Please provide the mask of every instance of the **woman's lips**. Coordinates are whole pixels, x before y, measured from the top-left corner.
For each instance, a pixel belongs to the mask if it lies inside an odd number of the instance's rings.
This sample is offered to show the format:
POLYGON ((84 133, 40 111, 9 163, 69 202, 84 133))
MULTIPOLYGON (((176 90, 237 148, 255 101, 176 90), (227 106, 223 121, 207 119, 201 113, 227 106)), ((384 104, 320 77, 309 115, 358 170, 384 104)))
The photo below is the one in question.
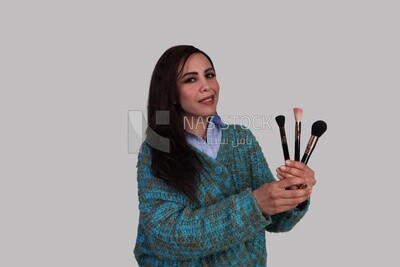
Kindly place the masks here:
POLYGON ((198 101, 200 102, 198 103, 205 104, 209 105, 214 103, 214 97, 213 95, 208 97, 201 99, 203 100, 198 101))

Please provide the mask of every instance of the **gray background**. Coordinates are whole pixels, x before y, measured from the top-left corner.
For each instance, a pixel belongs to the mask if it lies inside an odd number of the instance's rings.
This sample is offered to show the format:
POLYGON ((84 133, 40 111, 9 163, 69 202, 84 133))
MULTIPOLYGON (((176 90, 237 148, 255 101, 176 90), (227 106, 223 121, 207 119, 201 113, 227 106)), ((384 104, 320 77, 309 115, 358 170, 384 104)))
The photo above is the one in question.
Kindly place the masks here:
MULTIPOLYGON (((136 173, 136 155, 127 153, 127 110, 145 110, 150 76, 156 61, 165 49, 177 44, 193 44, 208 53, 214 60, 221 88, 218 113, 228 115, 286 115, 289 143, 293 141, 293 106, 304 108, 302 144, 303 149, 309 137, 311 124, 318 119, 326 120, 329 129, 320 139, 309 164, 316 172, 318 183, 314 190, 311 207, 305 218, 288 234, 267 234, 268 266, 394 266, 399 264, 397 246, 399 235, 397 213, 399 130, 396 109, 400 70, 399 5, 396 1, 254 1, 231 3, 234 1, 73 1, 1 1, 0 6, 0 165, 0 252, 0 266, 136 266, 132 251, 135 243, 138 212, 136 173)), ((271 119, 272 130, 254 130, 272 169, 276 168, 283 160, 276 123, 271 119)), ((293 156, 293 144, 288 147, 293 156)))

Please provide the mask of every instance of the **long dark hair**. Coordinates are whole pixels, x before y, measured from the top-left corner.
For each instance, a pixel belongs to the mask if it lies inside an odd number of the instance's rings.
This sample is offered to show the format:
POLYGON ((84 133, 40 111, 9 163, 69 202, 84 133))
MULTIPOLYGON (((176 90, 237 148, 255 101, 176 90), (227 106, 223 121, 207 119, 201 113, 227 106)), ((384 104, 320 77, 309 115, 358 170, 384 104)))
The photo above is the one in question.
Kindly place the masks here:
POLYGON ((151 167, 154 176, 164 180, 171 186, 178 191, 185 194, 191 200, 194 202, 198 186, 199 179, 198 175, 202 164, 201 157, 187 144, 184 127, 183 111, 179 104, 178 78, 182 73, 183 67, 190 56, 195 53, 200 53, 207 57, 213 67, 214 67, 211 59, 208 55, 194 46, 186 45, 181 45, 172 47, 165 51, 156 64, 152 76, 150 86, 148 102, 148 116, 147 141, 153 141, 161 136, 165 140, 169 140, 169 145, 163 149, 152 145, 152 158, 151 167), (159 123, 166 111, 169 118, 164 118, 164 123, 159 123))

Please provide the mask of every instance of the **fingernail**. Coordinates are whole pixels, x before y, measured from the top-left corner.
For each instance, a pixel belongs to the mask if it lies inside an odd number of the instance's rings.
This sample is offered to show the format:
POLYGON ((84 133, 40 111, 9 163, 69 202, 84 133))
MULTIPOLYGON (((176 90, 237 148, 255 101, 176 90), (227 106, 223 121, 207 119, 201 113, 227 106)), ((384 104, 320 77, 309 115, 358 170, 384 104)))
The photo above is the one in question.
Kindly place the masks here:
POLYGON ((285 169, 286 171, 286 166, 282 165, 281 167, 280 165, 280 169, 284 171, 285 169))
POLYGON ((291 164, 291 160, 286 160, 285 163, 289 165, 291 164))

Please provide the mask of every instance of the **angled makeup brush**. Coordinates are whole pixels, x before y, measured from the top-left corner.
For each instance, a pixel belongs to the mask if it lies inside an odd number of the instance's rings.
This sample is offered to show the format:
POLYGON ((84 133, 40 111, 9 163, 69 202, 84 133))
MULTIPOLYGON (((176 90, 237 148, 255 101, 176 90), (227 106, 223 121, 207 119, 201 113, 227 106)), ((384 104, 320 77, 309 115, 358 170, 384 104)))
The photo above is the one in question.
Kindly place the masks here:
POLYGON ((281 115, 277 116, 276 115, 275 119, 279 127, 280 131, 281 140, 284 157, 285 160, 289 160, 290 158, 288 149, 286 136, 284 124, 285 124, 285 116, 281 115))
POLYGON ((312 126, 311 136, 308 143, 303 156, 301 162, 307 164, 310 157, 315 147, 318 140, 327 129, 327 125, 324 121, 320 120, 315 122, 314 122, 312 126))
POLYGON ((294 160, 296 161, 300 161, 300 151, 301 133, 301 123, 303 112, 303 111, 301 108, 297 107, 293 109, 295 118, 295 147, 294 160))

